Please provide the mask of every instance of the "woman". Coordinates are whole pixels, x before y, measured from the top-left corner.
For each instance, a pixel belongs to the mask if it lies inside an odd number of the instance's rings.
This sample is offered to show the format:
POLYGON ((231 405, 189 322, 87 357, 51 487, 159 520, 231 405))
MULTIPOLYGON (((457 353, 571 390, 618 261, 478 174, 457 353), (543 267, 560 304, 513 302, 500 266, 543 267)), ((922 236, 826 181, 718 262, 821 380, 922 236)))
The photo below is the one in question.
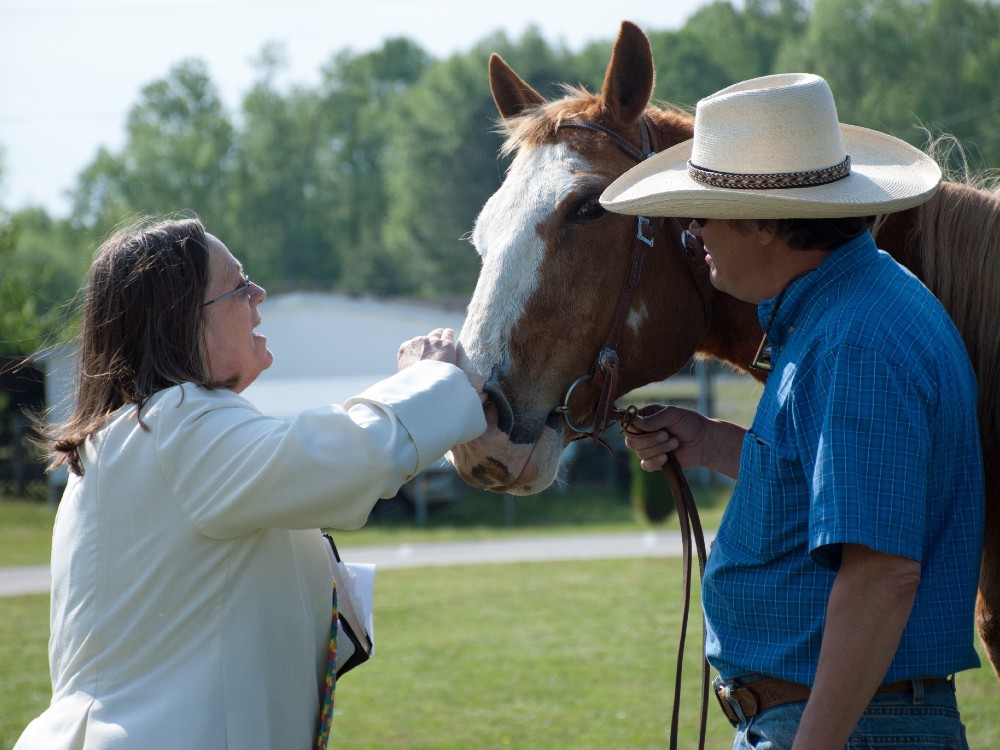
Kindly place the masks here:
POLYGON ((454 362, 453 333, 440 330, 407 343, 399 350, 400 372, 340 406, 308 410, 290 422, 265 417, 239 395, 272 362, 264 337, 256 332, 266 291, 248 279, 235 257, 196 220, 164 220, 118 232, 103 244, 92 266, 80 339, 80 373, 75 414, 52 435, 53 466, 68 465, 71 476, 57 515, 53 537, 50 663, 54 695, 50 707, 24 731, 16 750, 199 748, 308 748, 314 746, 330 646, 332 567, 319 527, 358 529, 379 497, 391 497, 399 487, 453 445, 476 438, 485 428, 480 399, 454 362))

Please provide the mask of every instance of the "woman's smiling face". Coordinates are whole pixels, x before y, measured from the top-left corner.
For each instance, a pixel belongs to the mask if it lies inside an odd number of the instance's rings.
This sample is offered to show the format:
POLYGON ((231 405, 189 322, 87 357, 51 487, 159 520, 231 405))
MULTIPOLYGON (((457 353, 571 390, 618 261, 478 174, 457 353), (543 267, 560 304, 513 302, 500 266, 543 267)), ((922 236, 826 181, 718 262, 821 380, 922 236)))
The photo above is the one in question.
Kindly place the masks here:
POLYGON ((267 348, 266 337, 253 331, 261 321, 257 306, 267 298, 263 288, 247 280, 240 264, 221 241, 209 233, 208 237, 208 284, 204 308, 204 335, 205 355, 212 380, 218 382, 237 376, 238 380, 233 390, 239 393, 253 382, 273 362, 273 356, 267 348), (240 292, 229 295, 242 286, 240 292))

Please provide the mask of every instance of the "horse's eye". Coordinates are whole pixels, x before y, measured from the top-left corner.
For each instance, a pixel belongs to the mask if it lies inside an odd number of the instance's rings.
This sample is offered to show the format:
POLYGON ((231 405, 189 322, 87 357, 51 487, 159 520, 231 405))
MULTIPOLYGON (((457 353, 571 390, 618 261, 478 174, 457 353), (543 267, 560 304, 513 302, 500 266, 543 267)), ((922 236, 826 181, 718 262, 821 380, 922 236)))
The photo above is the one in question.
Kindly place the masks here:
POLYGON ((592 221, 600 218, 606 213, 606 209, 601 205, 598 197, 593 197, 582 200, 570 213, 568 220, 572 222, 592 221))

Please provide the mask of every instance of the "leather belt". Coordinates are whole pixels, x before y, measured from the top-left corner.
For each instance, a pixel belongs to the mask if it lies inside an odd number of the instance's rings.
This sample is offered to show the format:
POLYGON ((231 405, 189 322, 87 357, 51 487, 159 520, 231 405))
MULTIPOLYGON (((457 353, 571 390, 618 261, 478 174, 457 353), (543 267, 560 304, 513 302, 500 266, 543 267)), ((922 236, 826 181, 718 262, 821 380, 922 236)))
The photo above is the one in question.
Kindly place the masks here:
MULTIPOLYGON (((811 692, 808 686, 776 678, 763 678, 744 685, 730 686, 717 678, 713 686, 720 705, 727 718, 735 728, 742 720, 733 703, 739 707, 743 720, 747 720, 770 708, 790 703, 807 701, 811 692)), ((917 680, 905 680, 882 684, 876 691, 877 694, 910 691, 916 683, 926 686, 948 681, 945 677, 917 680)))

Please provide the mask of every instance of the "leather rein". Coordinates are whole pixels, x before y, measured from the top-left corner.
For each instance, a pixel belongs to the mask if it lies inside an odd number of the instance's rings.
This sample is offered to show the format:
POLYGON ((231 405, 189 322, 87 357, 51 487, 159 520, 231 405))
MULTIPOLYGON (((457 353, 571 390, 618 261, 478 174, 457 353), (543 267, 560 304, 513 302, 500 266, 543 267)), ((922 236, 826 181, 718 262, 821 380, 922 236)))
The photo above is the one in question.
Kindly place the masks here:
MULTIPOLYGON (((654 248, 656 231, 664 225, 664 219, 638 216, 626 278, 621 289, 611 328, 591 371, 571 384, 561 404, 554 410, 564 417, 567 427, 580 439, 589 436, 596 442, 603 442, 599 436, 613 422, 620 423, 623 432, 633 432, 631 425, 640 412, 634 405, 624 411, 614 405, 618 393, 619 357, 617 351, 635 290, 640 283, 646 250, 654 248), (601 388, 593 423, 589 429, 572 423, 569 401, 578 385, 588 382, 601 388)), ((677 750, 683 659, 690 606, 692 570, 692 543, 695 547, 700 575, 704 575, 707 553, 700 518, 689 485, 675 456, 669 452, 663 470, 675 501, 682 538, 683 578, 683 605, 677 657, 669 743, 670 750, 677 750)), ((641 150, 613 130, 597 123, 578 119, 561 121, 559 127, 576 128, 606 135, 627 155, 640 162, 654 155, 657 150, 655 127, 646 113, 639 122, 641 150)), ((701 278, 704 265, 704 248, 684 240, 682 246, 704 307, 706 325, 710 315, 710 297, 701 278)), ((705 746, 709 684, 709 666, 704 657, 704 624, 703 620, 701 702, 699 750, 705 746)), ((678 237, 684 230, 677 218, 670 219, 678 237)))

